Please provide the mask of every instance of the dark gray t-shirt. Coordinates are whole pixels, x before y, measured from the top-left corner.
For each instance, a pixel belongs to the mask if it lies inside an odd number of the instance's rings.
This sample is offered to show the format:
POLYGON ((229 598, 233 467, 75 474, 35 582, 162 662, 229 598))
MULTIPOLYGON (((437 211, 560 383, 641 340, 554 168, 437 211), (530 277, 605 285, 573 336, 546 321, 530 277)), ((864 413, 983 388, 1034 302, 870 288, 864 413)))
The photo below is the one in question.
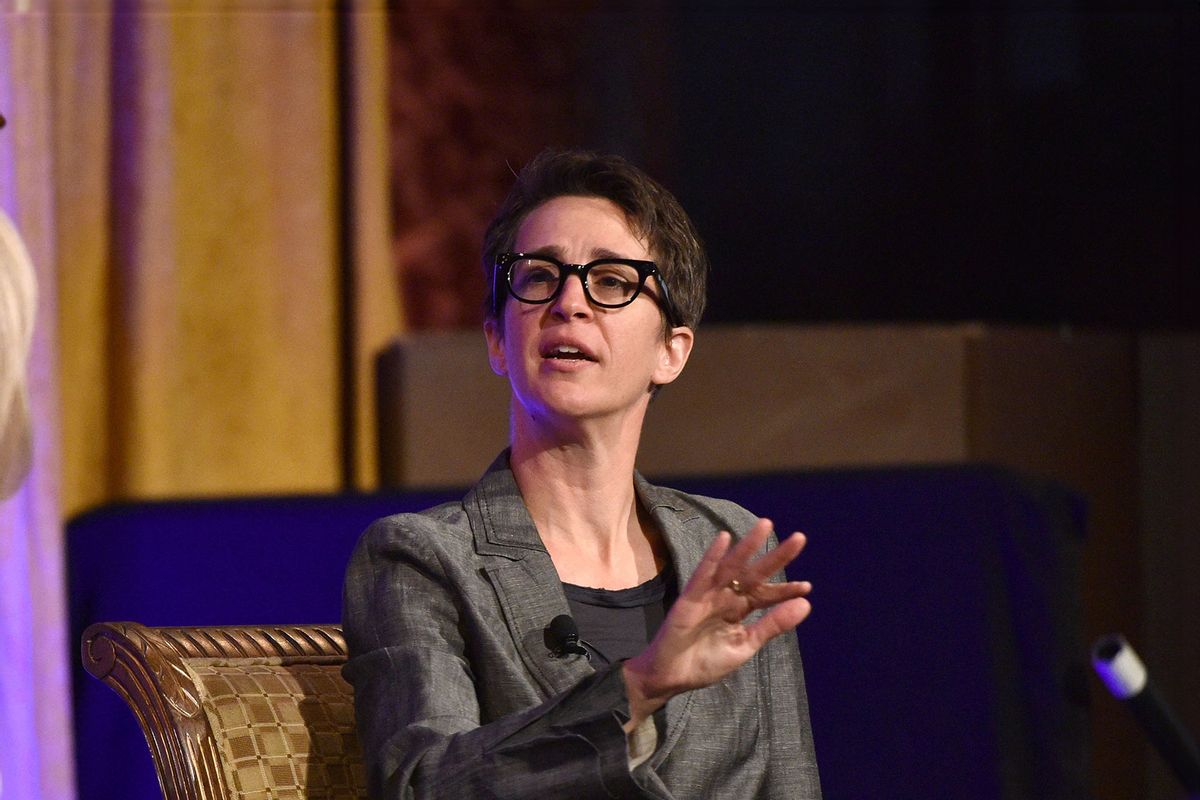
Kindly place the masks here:
POLYGON ((611 663, 632 657, 643 651, 653 637, 678 593, 676 576, 672 566, 668 565, 663 571, 649 581, 631 588, 619 590, 608 590, 585 587, 564 583, 563 587, 573 616, 577 624, 581 643, 590 652, 592 661, 599 665, 611 663))

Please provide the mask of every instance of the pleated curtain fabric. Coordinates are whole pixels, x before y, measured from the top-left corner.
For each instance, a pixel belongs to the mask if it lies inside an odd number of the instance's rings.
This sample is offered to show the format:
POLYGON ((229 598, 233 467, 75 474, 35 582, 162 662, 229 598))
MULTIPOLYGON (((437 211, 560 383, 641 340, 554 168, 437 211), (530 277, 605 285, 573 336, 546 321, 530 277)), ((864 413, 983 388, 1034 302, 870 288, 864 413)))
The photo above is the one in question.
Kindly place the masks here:
POLYGON ((173 3, 119 9, 106 15, 70 14, 55 19, 76 57, 57 59, 60 202, 60 293, 67 298, 61 316, 66 454, 65 498, 68 514, 115 497, 331 491, 343 485, 341 426, 347 413, 354 422, 359 486, 374 478, 369 364, 373 352, 400 328, 399 298, 390 264, 386 212, 386 144, 379 130, 385 113, 383 13, 367 7, 337 17, 328 3, 173 3), (340 341, 342 270, 353 271, 354 358, 343 363, 340 341), (339 209, 342 194, 359 191, 349 237, 354 263, 343 263, 339 209), (349 65, 351 97, 339 96, 338 57, 344 51, 361 62, 349 65), (357 380, 351 412, 344 408, 340 380, 357 380), (342 109, 349 108, 357 128, 347 132, 342 109), (338 47, 340 23, 354 46, 338 47))
POLYGON ((391 262, 387 216, 386 23, 382 3, 327 3, 280 0, 0 1, 0 110, 9 122, 0 133, 0 205, 15 222, 37 270, 39 301, 29 368, 34 450, 32 472, 16 495, 0 505, 0 728, 2 797, 73 798, 69 710, 69 666, 78 643, 67 642, 62 577, 62 521, 88 508, 118 499, 333 491, 375 485, 372 357, 403 325, 401 300, 391 262), (348 225, 341 213, 344 202, 354 211, 348 225))

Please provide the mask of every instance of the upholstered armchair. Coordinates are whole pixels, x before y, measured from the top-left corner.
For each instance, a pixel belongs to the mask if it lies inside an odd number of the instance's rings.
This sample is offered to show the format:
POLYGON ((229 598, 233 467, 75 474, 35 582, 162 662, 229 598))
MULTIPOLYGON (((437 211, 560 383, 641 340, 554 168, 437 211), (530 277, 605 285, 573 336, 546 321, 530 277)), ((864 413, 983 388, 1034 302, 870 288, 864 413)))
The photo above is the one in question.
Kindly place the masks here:
POLYGON ((93 624, 83 634, 82 659, 88 672, 111 687, 128 703, 144 731, 166 800, 266 800, 366 798, 366 781, 354 724, 352 690, 339 673, 347 655, 340 627, 310 626, 153 628, 127 622, 93 624))

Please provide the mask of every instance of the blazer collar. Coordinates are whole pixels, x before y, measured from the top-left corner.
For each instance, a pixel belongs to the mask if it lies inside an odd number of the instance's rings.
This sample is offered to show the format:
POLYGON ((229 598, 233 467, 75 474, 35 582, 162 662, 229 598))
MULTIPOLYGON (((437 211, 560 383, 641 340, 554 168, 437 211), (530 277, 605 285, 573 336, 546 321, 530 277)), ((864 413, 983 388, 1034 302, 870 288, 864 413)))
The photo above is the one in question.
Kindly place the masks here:
POLYGON ((635 472, 634 477, 636 491, 641 502, 654 519, 668 546, 678 578, 680 591, 693 574, 710 542, 695 534, 689 533, 689 526, 702 518, 693 508, 679 502, 679 493, 650 484, 640 473, 635 472))
POLYGON ((550 620, 570 611, 558 574, 529 514, 509 466, 509 453, 506 449, 496 459, 464 499, 463 504, 471 524, 476 550, 483 560, 483 569, 493 585, 507 625, 524 665, 547 697, 564 692, 595 670, 583 656, 557 656, 546 636, 550 620))
POLYGON ((477 552, 481 555, 495 555, 513 559, 522 559, 531 552, 546 553, 546 549, 527 510, 509 464, 509 450, 505 449, 496 458, 464 499, 464 506, 471 521, 477 552))

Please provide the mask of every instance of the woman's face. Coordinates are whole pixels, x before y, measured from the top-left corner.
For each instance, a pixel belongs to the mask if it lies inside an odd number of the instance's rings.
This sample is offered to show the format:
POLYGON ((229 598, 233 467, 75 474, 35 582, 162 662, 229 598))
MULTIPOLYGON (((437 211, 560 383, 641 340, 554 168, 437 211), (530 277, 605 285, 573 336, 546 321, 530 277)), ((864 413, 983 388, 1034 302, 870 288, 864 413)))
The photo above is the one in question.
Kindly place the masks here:
MULTIPOLYGON (((650 293, 658 291, 653 281, 630 305, 610 310, 589 304, 578 276, 570 276, 555 299, 542 305, 525 304, 510 297, 505 301, 503 334, 493 320, 485 326, 492 369, 510 379, 516 400, 533 419, 564 416, 578 419, 622 414, 645 408, 653 384, 668 384, 680 373, 691 349, 692 331, 676 327, 669 338, 664 340, 661 311, 650 293)), ((593 197, 565 196, 555 198, 534 209, 520 226, 512 249, 517 252, 551 255, 563 262, 581 264, 605 257, 653 260, 646 243, 629 229, 623 212, 609 200, 593 197)))

